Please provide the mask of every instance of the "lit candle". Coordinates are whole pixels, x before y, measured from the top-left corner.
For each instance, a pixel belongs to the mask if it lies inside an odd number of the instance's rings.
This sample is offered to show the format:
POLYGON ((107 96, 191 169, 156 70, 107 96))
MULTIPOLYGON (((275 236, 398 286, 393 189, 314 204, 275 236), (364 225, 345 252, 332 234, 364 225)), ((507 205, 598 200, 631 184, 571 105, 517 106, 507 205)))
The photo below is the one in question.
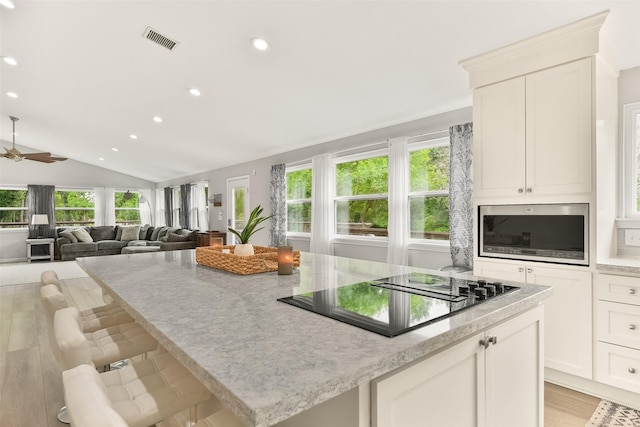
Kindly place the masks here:
POLYGON ((278 275, 291 275, 293 270, 293 248, 290 246, 279 246, 278 249, 278 275))
POLYGON ((223 240, 222 237, 214 237, 210 238, 210 245, 214 248, 221 248, 223 244, 223 240))

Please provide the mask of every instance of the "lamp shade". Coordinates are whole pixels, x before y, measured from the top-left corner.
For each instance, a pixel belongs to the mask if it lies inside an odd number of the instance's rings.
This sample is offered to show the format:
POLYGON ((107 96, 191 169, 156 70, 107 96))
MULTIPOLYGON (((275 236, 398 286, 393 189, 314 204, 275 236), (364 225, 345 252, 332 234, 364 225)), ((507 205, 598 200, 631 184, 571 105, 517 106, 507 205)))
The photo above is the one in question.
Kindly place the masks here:
POLYGON ((49 223, 48 219, 48 215, 44 214, 34 214, 33 216, 32 214, 31 224, 34 225, 48 225, 49 223))

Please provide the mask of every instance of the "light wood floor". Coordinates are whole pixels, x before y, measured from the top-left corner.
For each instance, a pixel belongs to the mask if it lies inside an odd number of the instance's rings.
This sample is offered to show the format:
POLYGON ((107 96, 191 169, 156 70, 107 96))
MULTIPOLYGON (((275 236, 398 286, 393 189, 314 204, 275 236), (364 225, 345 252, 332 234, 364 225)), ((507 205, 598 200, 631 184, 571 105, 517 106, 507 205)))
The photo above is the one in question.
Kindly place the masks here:
MULTIPOLYGON (((63 405, 63 392, 60 373, 49 347, 47 329, 39 296, 40 283, 0 286, 0 427, 61 427, 66 425, 59 422, 56 417, 57 410, 63 405)), ((545 427, 584 427, 599 403, 600 399, 551 384, 545 383, 545 427)), ((63 291, 70 304, 82 310, 103 304, 101 291, 97 284, 91 282, 89 278, 62 280, 63 291)))

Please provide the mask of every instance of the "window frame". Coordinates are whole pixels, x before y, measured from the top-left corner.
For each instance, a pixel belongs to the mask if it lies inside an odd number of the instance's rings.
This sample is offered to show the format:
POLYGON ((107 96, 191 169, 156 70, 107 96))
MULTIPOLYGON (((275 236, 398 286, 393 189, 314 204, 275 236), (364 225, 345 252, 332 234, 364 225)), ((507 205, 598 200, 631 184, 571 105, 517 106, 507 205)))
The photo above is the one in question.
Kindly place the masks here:
POLYGON ((143 226, 140 213, 140 197, 142 196, 139 191, 135 190, 114 190, 114 211, 115 225, 127 226, 128 225, 138 225, 143 226), (135 208, 126 207, 124 208, 120 208, 115 205, 115 198, 117 194, 124 194, 128 192, 133 194, 137 194, 138 200, 138 206, 135 208), (126 222, 126 223, 122 222, 118 222, 117 215, 118 211, 138 211, 138 218, 139 218, 137 223, 126 222))
POLYGON ((640 133, 638 130, 638 115, 640 115, 640 102, 625 104, 623 107, 623 150, 624 156, 623 172, 624 216, 628 218, 640 219, 640 211, 637 207, 638 201, 638 186, 637 182, 640 171, 637 166, 637 152, 640 148, 639 146, 640 133))
MULTIPOLYGON (((386 147, 380 149, 360 150, 356 153, 333 157, 332 160, 334 178, 333 199, 334 229, 334 234, 336 241, 343 240, 356 240, 378 242, 387 244, 388 240, 388 228, 386 229, 387 236, 372 236, 360 235, 342 234, 338 233, 337 203, 342 201, 373 200, 386 200, 388 205, 388 193, 373 193, 365 195, 337 196, 337 165, 343 163, 348 163, 368 159, 380 157, 387 157, 387 163, 389 158, 389 149, 386 147)), ((389 212, 387 208, 387 222, 389 217, 389 212)))
POLYGON ((56 227, 63 227, 67 228, 72 227, 86 227, 95 226, 96 220, 96 210, 95 212, 96 194, 93 188, 72 188, 56 187, 54 193, 63 192, 74 192, 91 193, 93 196, 93 200, 94 206, 91 208, 63 207, 59 207, 55 206, 55 201, 54 202, 54 218, 57 211, 61 211, 84 210, 88 211, 91 210, 93 211, 93 221, 85 223, 78 225, 78 223, 70 224, 60 223, 56 218, 56 227))
MULTIPOLYGON (((450 149, 450 138, 446 136, 432 138, 419 140, 408 144, 407 150, 409 154, 413 152, 427 149, 448 146, 450 149)), ((424 197, 445 197, 450 198, 450 187, 448 186, 447 190, 425 191, 411 191, 410 174, 409 177, 409 186, 407 190, 408 201, 407 199, 408 206, 411 206, 411 198, 424 197)), ((408 240, 409 244, 420 244, 441 245, 445 244, 449 245, 450 239, 428 239, 412 238, 411 234, 410 223, 408 240)), ((410 171, 410 158, 409 162, 406 166, 408 171, 410 171)), ((410 212, 408 212, 408 220, 411 221, 410 212)), ((450 182, 450 173, 449 175, 449 184, 450 182)))
MULTIPOLYGON (((285 183, 287 180, 287 174, 291 172, 296 172, 307 169, 311 170, 312 181, 311 184, 311 194, 310 198, 296 199, 289 199, 287 194, 286 204, 288 209, 289 204, 297 204, 308 203, 311 207, 311 213, 313 210, 313 173, 314 175, 313 167, 311 162, 304 162, 306 163, 297 164, 293 166, 285 165, 285 183)), ((311 231, 307 232, 293 231, 287 231, 285 235, 293 237, 310 237, 311 231)), ((310 226, 311 229, 311 223, 310 226)))
MULTIPOLYGON (((23 226, 4 226, 3 223, 0 223, 0 230, 6 231, 7 230, 27 230, 29 225, 28 210, 28 206, 26 202, 26 195, 25 198, 25 206, 21 207, 10 207, 0 206, 0 211, 22 211, 27 212, 26 216, 26 224, 23 226)), ((28 191, 27 187, 0 187, 0 190, 7 191, 24 191, 25 193, 28 191)))

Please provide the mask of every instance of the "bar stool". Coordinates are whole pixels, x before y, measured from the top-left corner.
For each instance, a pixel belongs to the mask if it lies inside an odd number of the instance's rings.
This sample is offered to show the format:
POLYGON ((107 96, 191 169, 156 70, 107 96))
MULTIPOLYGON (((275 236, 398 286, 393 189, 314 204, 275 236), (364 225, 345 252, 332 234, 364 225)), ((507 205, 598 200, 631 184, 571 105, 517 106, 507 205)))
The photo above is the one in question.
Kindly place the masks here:
MULTIPOLYGON (((120 305, 109 305, 81 311, 80 316, 83 332, 92 332, 121 324, 134 322, 134 320, 120 305)), ((54 315, 57 310, 68 307, 68 302, 63 294, 56 285, 52 284, 41 286, 40 292, 46 316, 52 321, 54 315)))
MULTIPOLYGON (((103 376, 111 373, 99 374, 88 365, 84 364, 63 372, 63 379, 65 400, 68 405, 72 427, 129 427, 128 421, 117 411, 123 401, 115 402, 111 400, 110 389, 102 380, 103 376)), ((233 414, 229 409, 223 409, 196 423, 193 427, 245 427, 233 414)), ((159 419, 162 415, 158 414, 156 423, 167 418, 159 419)))
MULTIPOLYGON (((157 349, 158 342, 138 325, 132 322, 89 333, 85 336, 80 325, 79 311, 74 307, 55 310, 56 301, 60 303, 59 295, 55 292, 48 292, 54 290, 55 285, 48 285, 41 288, 41 298, 43 303, 48 330, 50 347, 61 370, 65 369, 67 365, 55 335, 55 314, 69 309, 74 317, 76 326, 89 346, 89 337, 93 345, 89 350, 93 362, 97 363, 101 370, 110 370, 113 363, 157 349)), ((69 423, 65 405, 58 411, 57 418, 64 423, 69 423)))
POLYGON ((60 288, 59 278, 58 277, 57 273, 53 270, 47 270, 41 273, 41 284, 43 285, 54 284, 60 288))
MULTIPOLYGON (((133 322, 134 320, 124 309, 122 306, 116 303, 112 303, 101 306, 81 311, 81 316, 83 324, 83 331, 89 332, 117 325, 123 323, 133 322)), ((46 270, 41 275, 41 286, 55 285, 60 294, 56 296, 55 309, 65 308, 69 305, 62 291, 60 283, 56 272, 52 270, 46 270)), ((49 290, 48 293, 53 293, 53 290, 49 290)))
POLYGON ((83 362, 90 362, 86 344, 76 330, 70 328, 66 337, 60 336, 69 345, 63 345, 66 364, 81 363, 63 372, 63 382, 70 420, 73 426, 82 427, 119 427, 123 425, 130 427, 147 427, 166 419, 179 412, 192 407, 191 418, 195 423, 195 406, 199 403, 212 398, 207 389, 168 353, 157 354, 140 362, 136 362, 119 370, 99 374, 91 365, 83 362), (98 417, 96 413, 105 413, 106 419, 104 424, 97 423, 98 417))
MULTIPOLYGON (((75 329, 83 336, 89 346, 92 363, 100 370, 108 371, 111 363, 147 353, 158 349, 158 342, 138 324, 134 322, 119 325, 87 333, 83 333, 78 309, 74 307, 68 307, 55 312, 54 319, 54 344, 60 346, 60 339, 58 335, 60 331, 75 329)), ((65 366, 66 370, 70 366, 65 366)))

